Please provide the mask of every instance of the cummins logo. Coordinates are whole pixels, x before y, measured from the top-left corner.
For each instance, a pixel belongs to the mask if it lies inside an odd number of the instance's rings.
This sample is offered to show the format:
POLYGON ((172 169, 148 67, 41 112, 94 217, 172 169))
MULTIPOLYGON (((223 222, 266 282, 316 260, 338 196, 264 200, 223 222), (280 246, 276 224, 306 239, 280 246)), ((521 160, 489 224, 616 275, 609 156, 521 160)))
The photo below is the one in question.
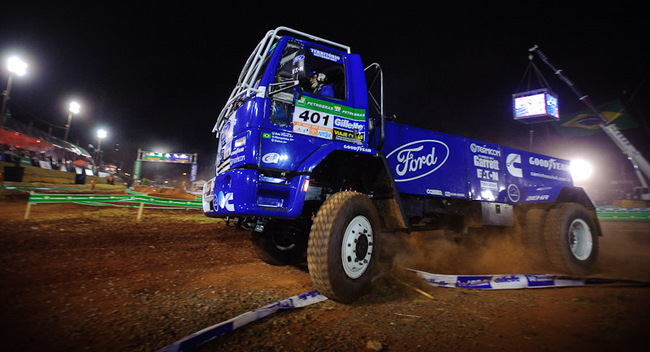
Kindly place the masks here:
POLYGON ((517 177, 523 177, 523 171, 520 166, 521 162, 521 155, 519 154, 511 153, 507 155, 506 160, 506 167, 508 171, 512 176, 517 177))
POLYGON ((404 145, 394 150, 390 153, 386 157, 390 165, 394 166, 395 182, 405 182, 410 181, 424 177, 432 173, 444 165, 449 156, 449 147, 443 142, 436 140, 419 140, 404 145))

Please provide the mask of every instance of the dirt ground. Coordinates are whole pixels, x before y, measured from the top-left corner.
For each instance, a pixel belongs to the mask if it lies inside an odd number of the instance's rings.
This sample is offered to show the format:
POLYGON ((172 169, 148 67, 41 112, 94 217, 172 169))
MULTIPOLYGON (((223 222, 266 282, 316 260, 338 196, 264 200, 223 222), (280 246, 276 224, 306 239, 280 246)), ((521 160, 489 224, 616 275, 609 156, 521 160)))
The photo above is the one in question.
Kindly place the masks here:
MULTIPOLYGON (((2 306, 0 321, 0 345, 3 351, 155 351, 194 332, 258 307, 314 289, 306 267, 273 267, 254 258, 247 233, 226 228, 223 221, 206 218, 197 210, 145 210, 142 222, 136 222, 136 209, 47 204, 32 206, 30 220, 23 220, 26 199, 0 199, 0 299, 2 306)), ((200 347, 200 351, 413 351, 457 350, 462 351, 646 351, 650 341, 647 331, 650 324, 650 286, 596 286, 571 288, 488 291, 430 287, 397 269, 391 275, 377 281, 372 292, 350 306, 327 301, 301 309, 278 313, 243 327, 200 347), (433 299, 418 292, 413 287, 425 290, 433 299)), ((403 265, 435 273, 476 274, 545 272, 534 253, 526 253, 510 238, 489 238, 481 246, 467 247, 442 240, 436 232, 410 235, 390 246, 403 248, 396 258, 395 269, 403 265)), ((597 277, 650 281, 650 222, 602 222, 604 233, 597 277)))

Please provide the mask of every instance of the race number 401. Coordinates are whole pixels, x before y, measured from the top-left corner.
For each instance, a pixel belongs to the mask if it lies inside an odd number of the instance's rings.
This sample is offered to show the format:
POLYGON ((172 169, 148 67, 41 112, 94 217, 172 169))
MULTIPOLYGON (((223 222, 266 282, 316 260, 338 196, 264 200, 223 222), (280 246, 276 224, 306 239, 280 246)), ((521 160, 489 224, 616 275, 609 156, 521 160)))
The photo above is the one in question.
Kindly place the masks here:
POLYGON ((333 124, 331 115, 325 113, 302 108, 300 107, 296 107, 293 116, 293 132, 328 139, 332 139, 333 128, 331 127, 333 124))

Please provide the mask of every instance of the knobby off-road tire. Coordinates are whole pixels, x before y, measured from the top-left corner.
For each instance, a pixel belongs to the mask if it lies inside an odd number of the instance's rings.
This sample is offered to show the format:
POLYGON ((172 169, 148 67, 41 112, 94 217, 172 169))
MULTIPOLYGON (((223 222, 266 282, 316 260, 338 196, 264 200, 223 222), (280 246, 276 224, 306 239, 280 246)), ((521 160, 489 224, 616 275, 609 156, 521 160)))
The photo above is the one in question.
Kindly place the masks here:
POLYGON ((549 210, 543 232, 543 240, 548 260, 558 271, 577 275, 586 275, 592 272, 596 264, 598 252, 598 228, 589 212, 581 204, 571 203, 562 203, 549 210))
POLYGON ((320 208, 312 225, 309 240, 307 257, 310 275, 317 290, 330 299, 343 303, 351 303, 367 292, 371 285, 372 280, 379 270, 378 258, 380 253, 380 243, 379 239, 380 225, 378 214, 371 200, 363 194, 345 191, 335 194, 326 200, 320 208))
POLYGON ((532 208, 527 210, 525 215, 524 224, 522 230, 522 242, 527 249, 541 252, 542 255, 545 255, 545 250, 543 245, 542 236, 544 225, 546 219, 547 211, 539 208, 532 208))

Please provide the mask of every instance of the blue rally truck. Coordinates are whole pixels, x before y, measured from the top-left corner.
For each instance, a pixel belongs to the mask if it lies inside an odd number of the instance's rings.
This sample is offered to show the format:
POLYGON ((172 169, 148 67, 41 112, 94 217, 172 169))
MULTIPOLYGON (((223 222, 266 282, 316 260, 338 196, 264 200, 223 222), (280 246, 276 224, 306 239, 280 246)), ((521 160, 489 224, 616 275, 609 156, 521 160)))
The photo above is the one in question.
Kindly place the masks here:
POLYGON ((594 206, 582 188, 573 187, 568 161, 525 151, 402 125, 386 118, 383 110, 383 76, 378 63, 363 67, 361 57, 347 46, 284 27, 268 32, 248 59, 232 92, 215 125, 217 148, 215 177, 205 185, 203 195, 203 211, 207 216, 226 218, 228 224, 250 231, 252 244, 261 260, 274 265, 298 264, 306 259, 315 288, 329 298, 345 303, 354 301, 369 289, 372 279, 379 275, 382 237, 391 233, 438 229, 461 235, 489 229, 510 230, 521 234, 524 243, 543 253, 558 272, 585 275, 595 267, 601 232, 594 206))

